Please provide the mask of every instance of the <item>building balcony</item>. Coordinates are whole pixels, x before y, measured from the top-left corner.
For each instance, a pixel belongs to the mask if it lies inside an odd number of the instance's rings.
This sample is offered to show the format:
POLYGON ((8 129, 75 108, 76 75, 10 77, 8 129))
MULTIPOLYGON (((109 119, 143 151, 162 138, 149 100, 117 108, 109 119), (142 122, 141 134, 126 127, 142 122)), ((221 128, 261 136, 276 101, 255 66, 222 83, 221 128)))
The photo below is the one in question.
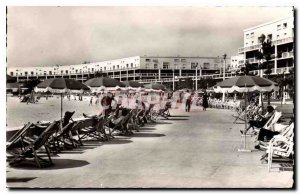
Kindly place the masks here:
MULTIPOLYGON (((271 75, 281 74, 283 73, 288 74, 286 73, 290 72, 291 69, 295 67, 285 67, 283 68, 278 68, 277 67, 276 72, 274 68, 272 70, 271 75)), ((261 70, 255 70, 251 71, 249 72, 251 73, 255 73, 253 74, 259 75, 259 71, 261 70)), ((267 75, 264 73, 265 70, 267 69, 263 69, 262 71, 263 71, 263 75, 267 75)))
MULTIPOLYGON (((254 50, 257 50, 261 48, 261 44, 256 44, 258 45, 253 45, 251 46, 238 48, 238 53, 240 54, 244 54, 242 53, 250 51, 254 50)), ((273 46, 274 45, 278 45, 294 42, 294 38, 293 37, 289 37, 287 38, 281 39, 272 41, 273 46)))
POLYGON ((282 52, 281 59, 282 59, 294 57, 294 53, 292 52, 284 52, 283 54, 282 52))

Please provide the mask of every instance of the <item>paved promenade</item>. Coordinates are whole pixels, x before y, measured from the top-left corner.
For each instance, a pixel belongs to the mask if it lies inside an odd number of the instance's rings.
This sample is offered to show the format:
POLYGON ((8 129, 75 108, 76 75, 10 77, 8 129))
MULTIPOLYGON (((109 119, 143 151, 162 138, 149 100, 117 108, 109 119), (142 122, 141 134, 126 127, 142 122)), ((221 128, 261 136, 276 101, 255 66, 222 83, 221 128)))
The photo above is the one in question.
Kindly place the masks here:
MULTIPOLYGON (((252 188, 282 188, 291 187, 293 183, 293 172, 285 171, 268 173, 267 164, 260 163, 260 158, 263 152, 259 151, 248 153, 240 153, 236 150, 242 146, 240 136, 239 129, 243 128, 244 124, 232 124, 233 119, 231 111, 211 109, 205 112, 198 108, 188 113, 183 112, 177 109, 170 112, 175 116, 167 120, 161 120, 158 124, 150 123, 130 137, 120 137, 108 142, 101 142, 93 141, 85 142, 85 146, 69 151, 65 151, 58 155, 53 157, 54 167, 39 169, 29 166, 22 166, 13 168, 7 167, 8 187, 33 187, 62 188, 71 187, 100 188, 104 187, 117 188, 137 187, 147 188, 151 187, 160 188, 165 187, 178 188, 229 188, 233 187, 252 188)), ((253 138, 248 145, 253 148, 253 138)))

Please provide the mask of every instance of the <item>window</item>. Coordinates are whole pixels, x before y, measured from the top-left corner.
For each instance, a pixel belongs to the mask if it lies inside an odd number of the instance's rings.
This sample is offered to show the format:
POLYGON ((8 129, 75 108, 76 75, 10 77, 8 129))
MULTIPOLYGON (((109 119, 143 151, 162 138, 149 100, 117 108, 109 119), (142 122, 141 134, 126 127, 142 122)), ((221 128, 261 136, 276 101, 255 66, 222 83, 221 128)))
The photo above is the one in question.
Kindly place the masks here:
POLYGON ((181 59, 181 62, 186 62, 186 59, 181 59))
POLYGON ((31 71, 31 75, 34 75, 34 73, 35 72, 31 71))
POLYGON ((287 23, 283 23, 283 29, 287 28, 287 23))
POLYGON ((251 35, 251 37, 254 37, 254 32, 252 32, 251 35))
POLYGON ((163 62, 163 69, 169 69, 169 62, 163 62))
POLYGON ((198 67, 198 63, 196 63, 192 62, 191 64, 191 68, 194 69, 196 69, 198 67))
POLYGON ((20 76, 22 76, 22 73, 20 73, 20 76))
POLYGON ((10 72, 10 75, 13 76, 15 74, 12 72, 10 72))
POLYGON ((158 63, 158 59, 153 59, 153 62, 158 63))
POLYGON ((49 71, 49 75, 52 75, 52 71, 49 71))
POLYGON ((64 71, 67 73, 65 74, 68 74, 68 70, 64 71))
POLYGON ((46 72, 44 72, 44 76, 46 76, 46 72))
POLYGON ((146 62, 150 62, 150 59, 145 59, 146 62))
POLYGON ((158 65, 156 64, 154 64, 154 69, 157 69, 158 67, 158 65))
POLYGON ((203 69, 209 69, 210 64, 208 63, 203 63, 203 69))
POLYGON ((92 72, 94 72, 94 68, 92 68, 92 72))
POLYGON ((63 74, 63 70, 61 70, 61 74, 63 74))
POLYGON ((25 76, 29 75, 28 74, 27 70, 26 72, 25 70, 25 76))
POLYGON ((281 25, 279 25, 281 24, 277 25, 277 30, 281 30, 281 25))
POLYGON ((117 65, 117 69, 119 69, 119 65, 117 65))
POLYGON ((106 67, 104 67, 104 70, 106 70, 106 67))
POLYGON ((284 33, 284 36, 288 35, 286 34, 288 33, 284 33))
POLYGON ((174 59, 175 62, 179 62, 179 59, 174 59))
POLYGON ((126 64, 127 69, 129 66, 129 64, 126 64))
POLYGON ((185 69, 186 68, 186 64, 183 64, 182 67, 182 69, 185 69))
POLYGON ((178 69, 178 64, 174 64, 174 69, 178 69))
POLYGON ((145 65, 146 70, 147 69, 149 68, 149 64, 147 62, 145 65))
POLYGON ((113 66, 113 71, 115 68, 115 66, 113 66))
POLYGON ((251 42, 253 46, 254 42, 254 41, 251 42))
POLYGON ((246 39, 250 38, 249 37, 249 34, 246 34, 246 39))
POLYGON ((280 36, 280 35, 278 33, 277 38, 278 40, 280 36))
POLYGON ((131 63, 131 68, 133 68, 133 63, 131 63))

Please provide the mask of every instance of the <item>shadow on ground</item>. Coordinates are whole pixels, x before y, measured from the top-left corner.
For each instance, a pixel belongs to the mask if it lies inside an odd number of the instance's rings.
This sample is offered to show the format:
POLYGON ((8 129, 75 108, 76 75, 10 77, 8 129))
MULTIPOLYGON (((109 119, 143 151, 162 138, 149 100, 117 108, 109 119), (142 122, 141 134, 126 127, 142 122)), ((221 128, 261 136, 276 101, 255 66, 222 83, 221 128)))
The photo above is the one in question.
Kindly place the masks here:
POLYGON ((172 121, 181 120, 188 120, 190 119, 182 118, 172 118, 174 117, 167 119, 160 119, 163 120, 168 120, 172 121))
POLYGON ((172 116, 168 116, 172 118, 173 117, 191 117, 187 115, 170 115, 172 116))
POLYGON ((123 144, 132 143, 133 141, 127 139, 123 139, 115 138, 113 139, 112 139, 109 141, 103 142, 103 145, 118 144, 123 144))
POLYGON ((54 165, 52 166, 47 167, 43 168, 38 168, 35 163, 35 162, 27 160, 25 160, 19 163, 12 167, 13 168, 17 169, 34 170, 50 170, 63 169, 76 168, 88 165, 90 163, 84 160, 66 159, 52 159, 52 161, 54 165))
POLYGON ((27 182, 37 178, 38 177, 7 177, 6 181, 7 183, 20 182, 27 182))
POLYGON ((149 125, 155 125, 160 124, 158 125, 165 124, 174 124, 170 122, 158 121, 157 122, 149 123, 146 124, 149 125))
MULTIPOLYGON (((149 131, 156 130, 156 128, 152 127, 143 127, 138 130, 142 131, 146 130, 149 131)), ((138 133, 139 133, 139 132, 138 131, 138 133)))
POLYGON ((150 133, 144 133, 140 132, 142 133, 136 133, 131 137, 159 137, 166 136, 164 134, 150 133))

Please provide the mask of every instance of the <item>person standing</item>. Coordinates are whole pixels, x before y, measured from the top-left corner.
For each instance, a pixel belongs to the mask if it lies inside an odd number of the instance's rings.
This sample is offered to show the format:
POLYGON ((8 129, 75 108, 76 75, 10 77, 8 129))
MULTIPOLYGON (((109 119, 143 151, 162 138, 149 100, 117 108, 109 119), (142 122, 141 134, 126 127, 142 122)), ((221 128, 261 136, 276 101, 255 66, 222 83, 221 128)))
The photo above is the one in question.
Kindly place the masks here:
POLYGON ((202 101, 203 105, 202 103, 203 109, 205 112, 206 110, 206 109, 208 106, 208 96, 206 92, 205 92, 203 96, 203 103, 202 101))
POLYGON ((189 90, 187 90, 186 94, 184 96, 186 100, 186 112, 190 112, 191 104, 191 93, 190 95, 189 90))

